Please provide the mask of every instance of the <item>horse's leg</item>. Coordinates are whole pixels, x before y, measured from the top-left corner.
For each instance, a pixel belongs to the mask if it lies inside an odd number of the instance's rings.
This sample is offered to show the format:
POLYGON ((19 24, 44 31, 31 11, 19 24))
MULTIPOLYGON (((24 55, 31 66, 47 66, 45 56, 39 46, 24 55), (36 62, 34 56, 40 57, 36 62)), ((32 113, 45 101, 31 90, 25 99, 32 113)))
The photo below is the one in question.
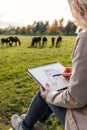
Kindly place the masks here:
POLYGON ((36 43, 36 42, 34 40, 33 45, 34 48, 36 43))
POLYGON ((9 46, 12 47, 13 42, 9 42, 9 46))
POLYGON ((6 47, 8 47, 8 42, 6 42, 6 47))
POLYGON ((58 47, 58 40, 56 43, 56 47, 58 47))
POLYGON ((43 40, 42 47, 44 47, 44 42, 43 40))
POLYGON ((37 48, 37 42, 35 42, 36 46, 37 48))
POLYGON ((39 40, 39 47, 41 47, 41 42, 39 40))

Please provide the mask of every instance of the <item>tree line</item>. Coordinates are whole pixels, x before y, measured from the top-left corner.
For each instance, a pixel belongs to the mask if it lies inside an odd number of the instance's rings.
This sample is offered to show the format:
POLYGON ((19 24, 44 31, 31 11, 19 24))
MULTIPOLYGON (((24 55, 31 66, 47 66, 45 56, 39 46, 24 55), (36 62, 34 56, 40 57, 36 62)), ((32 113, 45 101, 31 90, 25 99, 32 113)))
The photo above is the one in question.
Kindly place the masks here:
POLYGON ((44 21, 46 22, 40 21, 36 22, 35 20, 32 25, 28 25, 25 27, 26 26, 22 27, 18 26, 19 27, 10 26, 3 29, 4 28, 0 28, 0 35, 3 34, 16 35, 14 34, 21 35, 56 35, 60 34, 69 35, 75 35, 76 29, 76 25, 72 22, 74 21, 68 20, 65 26, 64 24, 64 20, 63 18, 59 20, 54 20, 52 24, 50 26, 49 21, 44 21))

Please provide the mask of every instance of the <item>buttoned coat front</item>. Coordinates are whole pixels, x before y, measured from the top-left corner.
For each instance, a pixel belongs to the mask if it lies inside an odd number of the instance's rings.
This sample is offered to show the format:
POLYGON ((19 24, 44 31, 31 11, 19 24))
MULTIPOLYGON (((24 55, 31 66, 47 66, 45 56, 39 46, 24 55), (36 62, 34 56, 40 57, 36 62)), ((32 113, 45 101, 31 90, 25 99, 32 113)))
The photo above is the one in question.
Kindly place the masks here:
POLYGON ((72 74, 70 78, 69 83, 67 87, 67 89, 60 91, 55 91, 51 92, 47 95, 46 100, 47 102, 53 104, 57 106, 61 106, 62 107, 67 108, 66 116, 65 121, 65 130, 87 130, 87 31, 84 31, 80 33, 77 38, 76 43, 72 56, 72 74))

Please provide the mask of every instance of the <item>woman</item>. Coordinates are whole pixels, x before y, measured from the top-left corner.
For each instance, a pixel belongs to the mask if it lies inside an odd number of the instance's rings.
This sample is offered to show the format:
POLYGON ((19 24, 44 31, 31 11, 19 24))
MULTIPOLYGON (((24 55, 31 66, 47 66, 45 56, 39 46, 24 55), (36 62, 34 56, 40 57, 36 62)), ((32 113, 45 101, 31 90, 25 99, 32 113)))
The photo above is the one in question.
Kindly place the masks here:
POLYGON ((37 93, 34 99, 26 116, 22 117, 24 116, 13 115, 11 122, 12 122, 12 126, 14 129, 15 130, 42 130, 43 128, 43 124, 53 111, 57 117, 60 121, 63 126, 64 126, 65 130, 87 130, 87 85, 87 0, 68 0, 71 10, 72 14, 75 19, 76 24, 80 26, 83 30, 77 37, 75 47, 72 56, 72 68, 66 68, 63 74, 63 76, 69 80, 69 85, 68 83, 67 89, 60 91, 50 91, 50 86, 47 84, 48 89, 44 90, 41 88, 40 92, 37 93), (38 122, 39 120, 39 124, 38 122))

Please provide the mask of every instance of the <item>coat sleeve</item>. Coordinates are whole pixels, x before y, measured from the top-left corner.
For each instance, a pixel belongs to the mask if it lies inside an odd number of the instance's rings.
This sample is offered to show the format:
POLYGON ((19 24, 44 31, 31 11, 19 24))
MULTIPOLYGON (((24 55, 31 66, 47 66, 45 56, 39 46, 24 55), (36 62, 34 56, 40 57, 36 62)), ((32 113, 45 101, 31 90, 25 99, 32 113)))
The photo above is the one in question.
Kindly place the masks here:
POLYGON ((62 91, 54 91, 49 93, 46 98, 46 101, 57 106, 59 106, 67 108, 79 108, 84 107, 87 103, 87 97, 86 99, 87 95, 87 33, 86 31, 86 35, 82 35, 82 36, 79 40, 78 44, 75 49, 73 54, 72 65, 72 73, 69 83, 67 87, 68 88, 62 91))

